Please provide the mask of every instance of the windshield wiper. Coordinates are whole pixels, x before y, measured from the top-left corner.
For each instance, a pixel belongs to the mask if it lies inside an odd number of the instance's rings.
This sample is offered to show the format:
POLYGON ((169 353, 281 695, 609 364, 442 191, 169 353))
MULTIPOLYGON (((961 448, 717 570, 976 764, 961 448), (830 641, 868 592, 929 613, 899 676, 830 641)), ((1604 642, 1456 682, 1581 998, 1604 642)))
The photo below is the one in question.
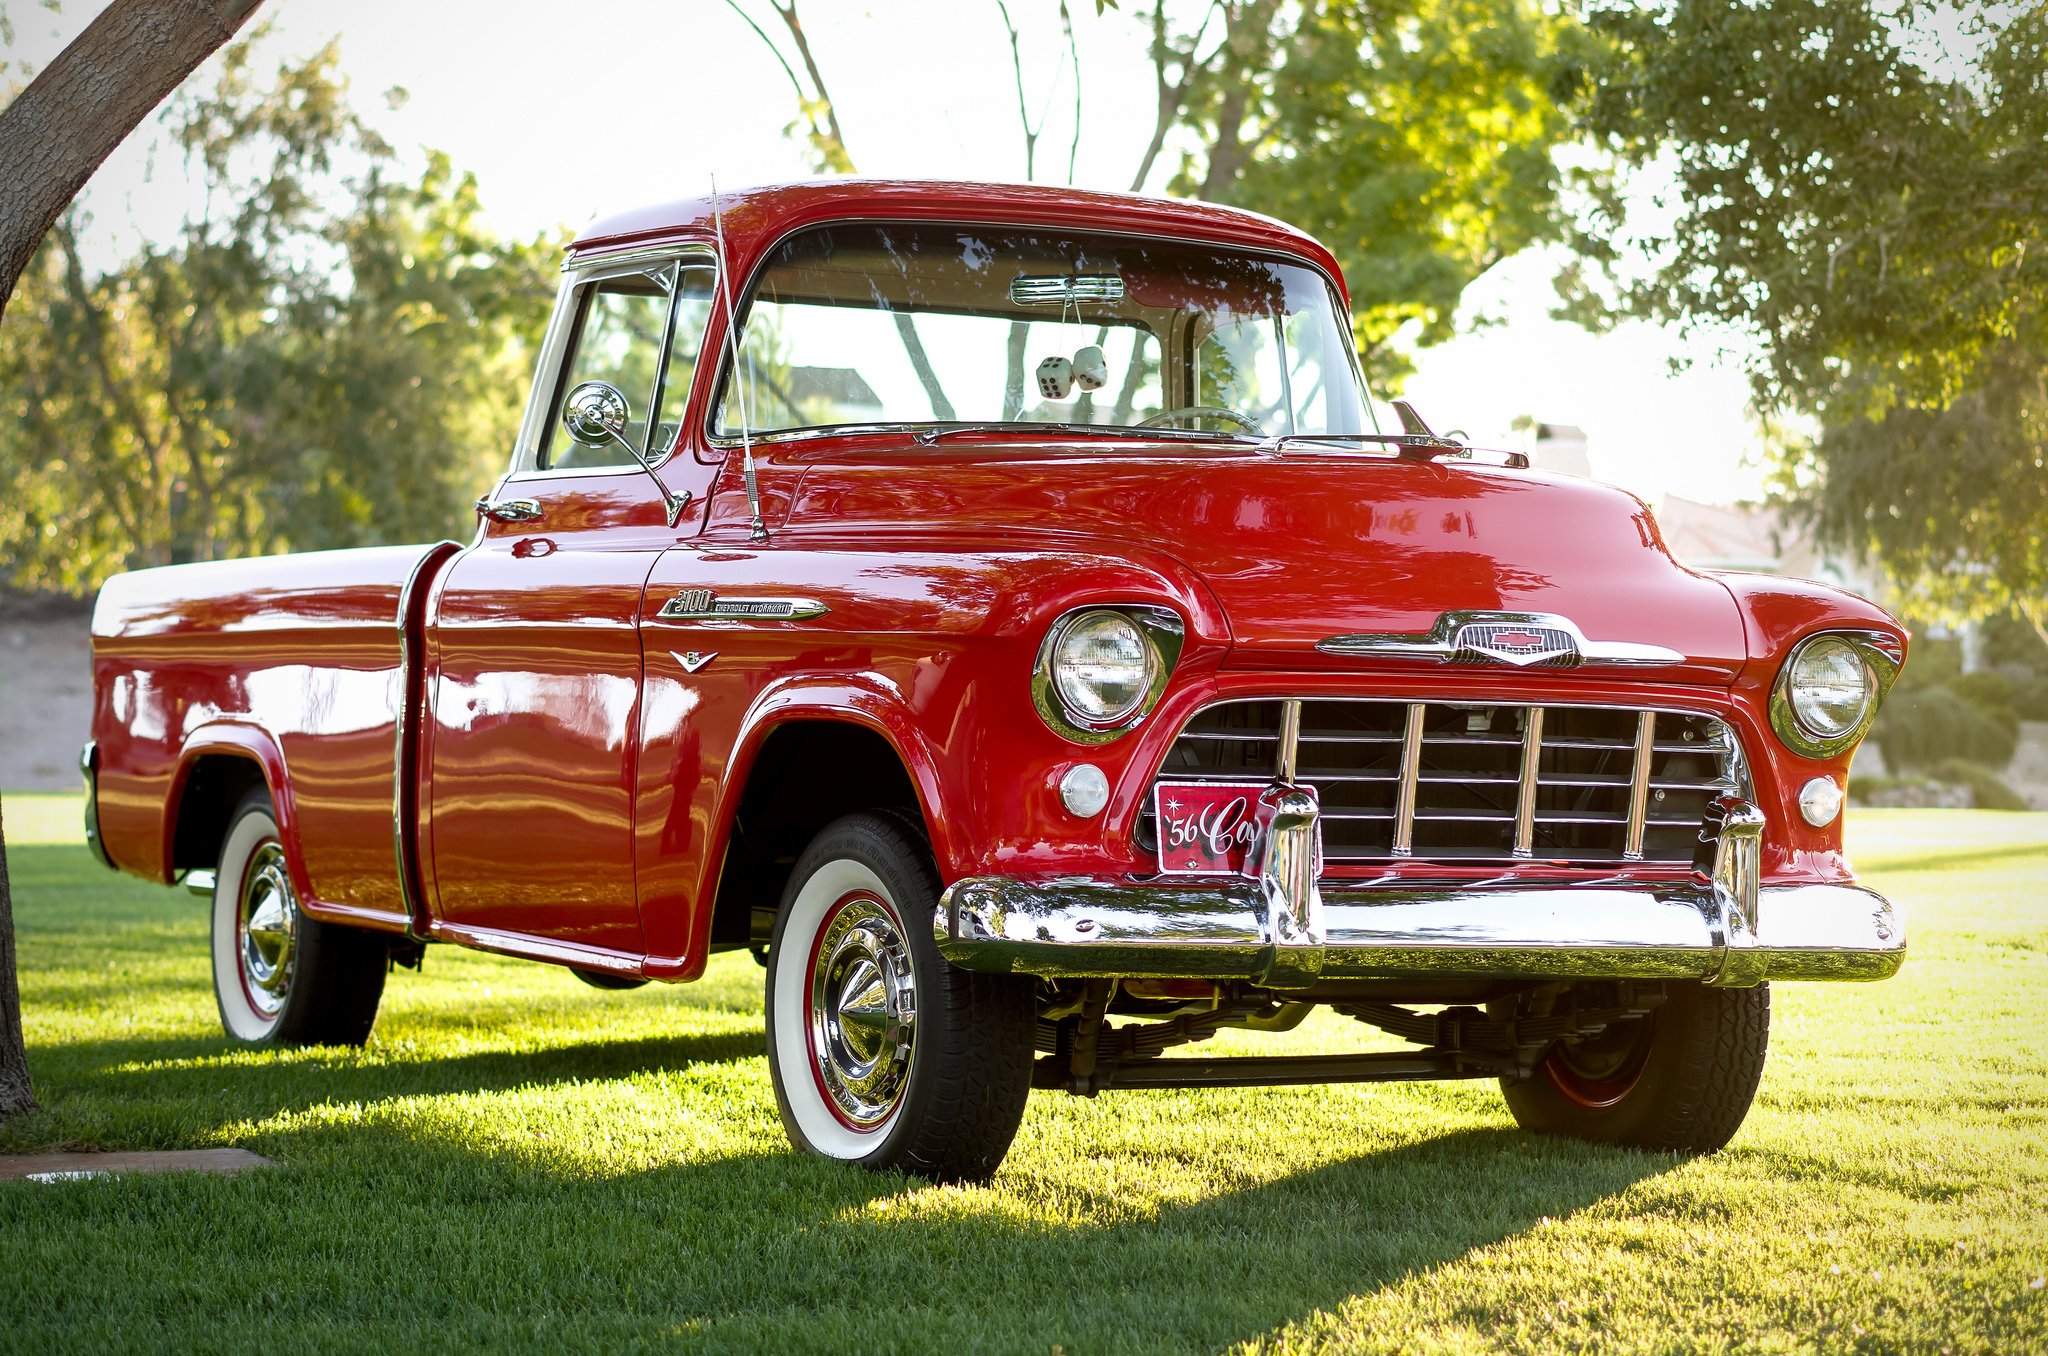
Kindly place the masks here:
POLYGON ((958 422, 924 426, 912 436, 919 445, 928 446, 956 434, 1048 432, 1097 438, 1141 437, 1207 441, 1226 439, 1233 441, 1264 441, 1248 434, 1206 430, 1156 428, 1088 423, 1013 421, 985 421, 981 422, 958 422))
POLYGON ((1531 463, 1524 452, 1501 449, 1477 449, 1457 439, 1434 434, 1361 432, 1354 433, 1292 434, 1278 435, 1264 441, 1262 448, 1277 454, 1292 444, 1363 442, 1392 447, 1400 460, 1427 461, 1443 457, 1466 458, 1480 451, 1503 457, 1508 467, 1525 470, 1531 463))

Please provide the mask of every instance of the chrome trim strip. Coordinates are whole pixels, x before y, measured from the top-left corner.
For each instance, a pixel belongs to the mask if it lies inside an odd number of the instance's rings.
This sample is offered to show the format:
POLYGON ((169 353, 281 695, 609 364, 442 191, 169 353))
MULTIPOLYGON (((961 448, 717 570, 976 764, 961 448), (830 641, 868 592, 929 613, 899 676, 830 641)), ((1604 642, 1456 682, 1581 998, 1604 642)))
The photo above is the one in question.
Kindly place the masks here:
POLYGON ((560 272, 569 273, 584 269, 593 275, 602 270, 628 270, 641 265, 673 261, 686 256, 697 256, 696 262, 716 265, 718 253, 708 245, 691 242, 673 242, 668 244, 621 251, 616 253, 570 252, 560 267, 560 272))
MULTIPOLYGON (((1729 982, 1732 963, 1764 980, 1879 980, 1895 975, 1906 955, 1904 928, 1892 904, 1872 891, 1847 883, 1766 888, 1774 922, 1733 957, 1722 915, 1724 892, 1695 882, 1667 887, 1549 886, 1322 890, 1324 933, 1318 974, 1324 979, 1446 975, 1532 979, 1627 978, 1729 982)), ((1274 983, 1297 974, 1310 957, 1305 949, 1282 956, 1253 881, 1168 887, 1083 878, 1033 882, 999 876, 958 881, 941 896, 933 921, 940 954, 965 969, 1056 978, 1165 977, 1274 983)))
POLYGON ((394 761, 392 799, 392 833, 400 906, 407 920, 408 935, 415 941, 424 941, 432 920, 423 898, 418 843, 419 730, 426 693, 422 657, 414 656, 409 629, 416 609, 421 609, 420 623, 424 631, 424 603, 419 590, 445 561, 463 549, 459 543, 444 540, 428 548, 415 562, 400 592, 395 619, 398 641, 399 698, 394 721, 394 761), (416 659, 423 667, 415 673, 416 659))
POLYGON ((82 746, 80 756, 80 770, 84 782, 83 829, 87 846, 93 858, 109 869, 117 869, 106 849, 99 825, 97 799, 97 742, 89 739, 82 746))
POLYGON ((1535 809, 1538 792, 1538 768, 1540 763, 1544 709, 1541 705, 1531 705, 1524 708, 1527 713, 1522 745, 1514 835, 1512 854, 1518 858, 1532 857, 1535 809))
POLYGON ((1392 855, 1399 857, 1412 855, 1414 815, 1419 775, 1419 767, 1426 703, 1414 702, 1407 706, 1397 792, 1396 819, 1391 848, 1392 855))
POLYGON ((1281 782, 1291 785, 1298 779, 1300 719, 1302 702, 1298 699, 1283 700, 1279 732, 1277 774, 1281 782))
POLYGON ((730 622, 765 621, 802 621, 826 615, 831 609, 814 599, 799 597, 739 597, 721 598, 709 589, 684 589, 666 601, 655 615, 661 621, 707 621, 730 622))
POLYGON ((1589 665, 1663 665, 1683 663, 1685 655, 1666 647, 1632 642, 1589 640, 1575 623, 1558 614, 1505 611, 1453 611, 1442 613, 1429 631, 1418 633, 1358 633, 1333 636, 1316 643, 1317 651, 1339 656, 1469 663, 1491 661, 1514 665, 1568 668, 1589 665), (1483 625, 1514 625, 1561 630, 1571 637, 1577 650, 1574 656, 1546 652, 1522 661, 1499 651, 1486 651, 1480 660, 1469 659, 1457 638, 1466 627, 1483 625))
POLYGON ((1624 861, 1642 861, 1646 824, 1650 776, 1654 752, 1655 710, 1644 710, 1639 713, 1631 777, 1628 819, 1623 856, 1624 861))

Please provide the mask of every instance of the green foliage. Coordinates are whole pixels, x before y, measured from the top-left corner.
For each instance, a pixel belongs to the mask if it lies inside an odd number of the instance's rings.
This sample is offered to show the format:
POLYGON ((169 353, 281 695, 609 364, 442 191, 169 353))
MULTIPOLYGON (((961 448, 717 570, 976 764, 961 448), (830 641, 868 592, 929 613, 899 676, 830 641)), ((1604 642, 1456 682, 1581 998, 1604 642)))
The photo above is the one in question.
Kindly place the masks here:
POLYGON ((1556 7, 1529 0, 1406 0, 1368 4, 1345 0, 1292 6, 1270 0, 1217 5, 1225 20, 1222 38, 1161 27, 1156 40, 1191 74, 1178 122, 1197 139, 1169 189, 1276 215, 1314 233, 1336 253, 1351 289, 1357 340, 1376 387, 1394 387, 1410 367, 1395 338, 1427 344, 1447 340, 1463 289, 1495 263, 1559 232, 1557 148, 1573 134, 1572 110, 1591 51, 1584 29, 1556 7))
POLYGON ((1589 265, 1561 280, 1575 315, 1598 320, 1633 314, 1695 327, 1729 327, 1756 342, 1753 384, 1761 412, 1810 418, 1821 435, 1785 443, 1779 493, 1808 513, 1825 542, 1878 560, 1921 607, 1955 618, 2021 609, 2048 641, 2048 486, 2042 450, 2048 425, 2048 5, 1910 0, 1789 0, 1771 5, 1712 0, 1663 0, 1595 11, 1591 26, 1612 44, 1588 112, 1588 129, 1626 162, 1675 168, 1677 193, 1649 214, 1659 225, 1634 230, 1611 190, 1578 240, 1589 265), (1623 266, 1644 253, 1655 262, 1645 275, 1623 266))
POLYGON ((1993 770, 1978 763, 1953 758, 1942 760, 1930 769, 1931 775, 1938 781, 1961 784, 1969 787, 1972 797, 1971 804, 1975 809, 2017 811, 2024 811, 2030 808, 2024 798, 2010 788, 1993 770))
POLYGON ((1895 770, 1928 770, 1950 758, 2001 769, 2010 762, 2017 744, 2017 723, 2009 710, 1986 709, 1950 683, 1894 689, 1870 734, 1883 752, 1887 766, 1895 770))
POLYGON ((13 586, 86 592, 117 570, 178 561, 444 536, 464 527, 463 505, 500 465, 517 424, 521 393, 553 292, 547 243, 500 241, 481 226, 474 180, 431 153, 423 175, 404 173, 392 149, 350 110, 332 46, 264 83, 253 76, 247 43, 230 49, 216 84, 178 96, 166 115, 198 204, 176 238, 101 276, 90 276, 78 253, 78 221, 62 221, 25 275, 0 335, 0 481, 13 487, 0 508, 0 559, 13 586))

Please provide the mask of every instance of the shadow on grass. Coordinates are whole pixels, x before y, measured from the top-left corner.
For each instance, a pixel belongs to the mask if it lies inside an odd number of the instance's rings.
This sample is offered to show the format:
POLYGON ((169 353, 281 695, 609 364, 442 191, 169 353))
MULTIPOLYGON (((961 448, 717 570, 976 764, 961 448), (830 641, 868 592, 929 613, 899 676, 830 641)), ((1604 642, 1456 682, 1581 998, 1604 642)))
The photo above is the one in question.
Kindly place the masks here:
POLYGON ((366 1106, 409 1097, 502 1091, 527 1086, 622 1078, 734 1061, 762 1054, 762 1036, 758 1029, 412 1059, 344 1050, 308 1049, 283 1057, 237 1051, 219 1039, 138 1039, 73 1043, 31 1053, 31 1067, 45 1111, 9 1124, 0 1135, 0 1149, 177 1147, 231 1125, 337 1103, 366 1106), (62 1141, 47 1138, 61 1124, 62 1141))
MULTIPOLYGON (((1671 1159, 1541 1141, 1507 1130, 1470 1130, 1346 1159, 1240 1190, 1156 1208, 1061 1209, 1071 1197, 1007 1173, 994 1190, 936 1189, 792 1155, 735 1157, 598 1179, 503 1152, 483 1152, 388 1122, 271 1135, 261 1147, 295 1166, 235 1182, 156 1179, 34 1196, 0 1194, 0 1223, 30 1208, 47 1228, 0 1232, 0 1275, 59 1274, 74 1278, 37 1302, 34 1324, 74 1336, 145 1296, 156 1339, 171 1345, 318 1344, 346 1323, 353 1342, 606 1349, 670 1340, 707 1350, 1209 1350, 1248 1340, 1590 1207, 1671 1166, 1671 1159), (219 1323, 222 1301, 261 1274, 266 1300, 245 1329, 219 1323)), ((0 1314, 17 1309, 0 1278, 0 1314)))

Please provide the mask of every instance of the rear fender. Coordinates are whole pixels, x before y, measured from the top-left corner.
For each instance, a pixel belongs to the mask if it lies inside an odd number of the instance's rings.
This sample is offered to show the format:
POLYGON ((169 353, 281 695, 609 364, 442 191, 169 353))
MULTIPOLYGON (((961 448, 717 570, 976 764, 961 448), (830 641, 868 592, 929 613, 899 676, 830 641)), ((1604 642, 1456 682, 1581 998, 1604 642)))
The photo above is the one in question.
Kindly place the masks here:
POLYGON ((178 873, 173 865, 177 828, 192 771, 205 756, 223 754, 251 761, 260 769, 285 850, 289 875, 302 903, 314 900, 301 849, 298 817, 283 753, 273 736, 259 725, 235 721, 215 721, 198 727, 185 739, 171 783, 163 819, 161 853, 163 883, 173 883, 178 873))

